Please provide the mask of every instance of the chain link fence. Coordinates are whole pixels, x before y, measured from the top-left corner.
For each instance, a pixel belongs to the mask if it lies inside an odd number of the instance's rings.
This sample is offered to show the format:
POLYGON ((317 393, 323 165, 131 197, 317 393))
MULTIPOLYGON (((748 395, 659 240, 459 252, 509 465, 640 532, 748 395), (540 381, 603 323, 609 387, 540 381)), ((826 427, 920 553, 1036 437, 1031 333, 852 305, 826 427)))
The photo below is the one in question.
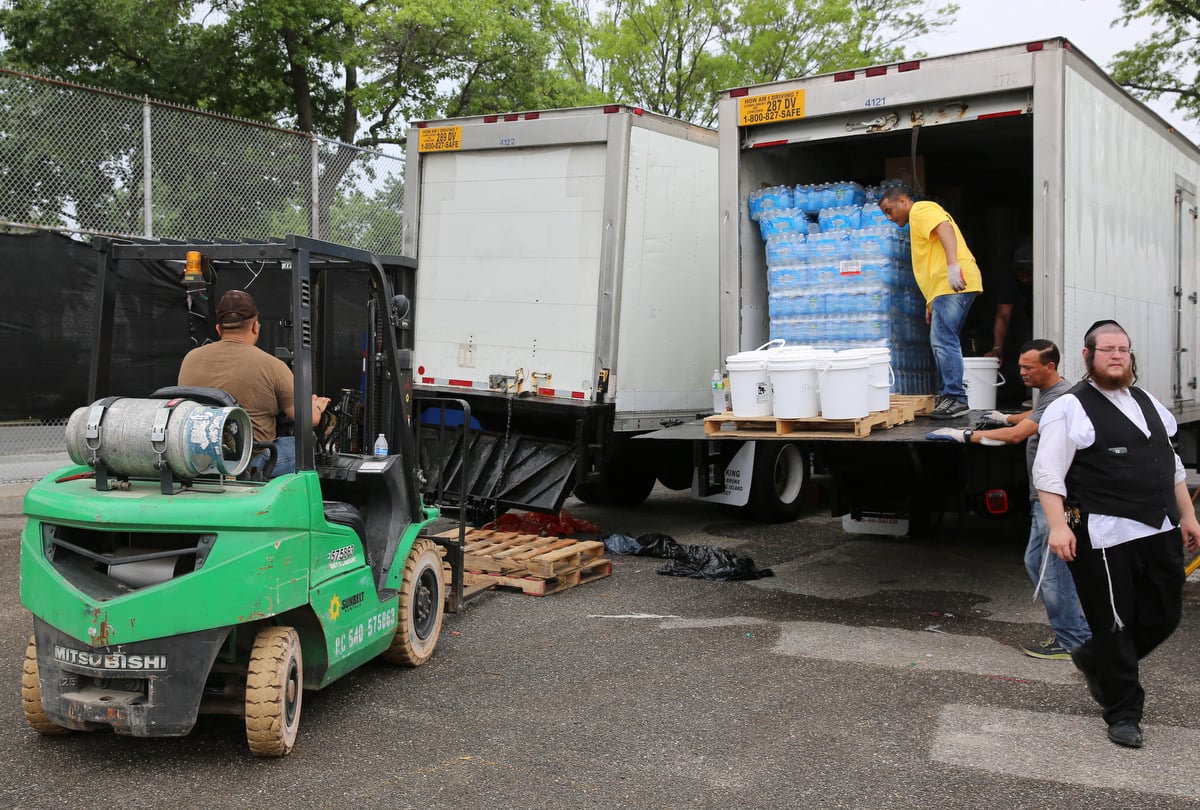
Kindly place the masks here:
MULTIPOLYGON (((0 69, 0 229, 19 232, 30 229, 59 231, 83 240, 93 235, 182 240, 271 239, 295 233, 384 253, 400 253, 404 194, 402 157, 293 131, 160 102, 0 69)), ((34 480, 67 458, 61 453, 63 421, 43 420, 33 413, 27 421, 0 423, 0 484, 34 480)), ((25 272, 0 254, 0 273, 25 272)))

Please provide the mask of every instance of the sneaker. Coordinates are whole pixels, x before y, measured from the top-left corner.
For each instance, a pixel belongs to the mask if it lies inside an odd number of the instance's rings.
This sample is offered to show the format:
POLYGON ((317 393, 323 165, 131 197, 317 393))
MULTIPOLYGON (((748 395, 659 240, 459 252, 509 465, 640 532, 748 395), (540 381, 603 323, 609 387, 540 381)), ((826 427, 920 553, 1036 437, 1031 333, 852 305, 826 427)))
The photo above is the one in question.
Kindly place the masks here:
POLYGON ((962 402, 951 396, 944 396, 937 404, 933 411, 929 414, 932 419, 949 419, 957 417, 967 413, 970 409, 967 403, 962 402))
POLYGON ((1024 646, 1020 649, 1028 656, 1042 659, 1055 660, 1070 660, 1070 652, 1057 643, 1056 637, 1052 635, 1044 641, 1024 646))

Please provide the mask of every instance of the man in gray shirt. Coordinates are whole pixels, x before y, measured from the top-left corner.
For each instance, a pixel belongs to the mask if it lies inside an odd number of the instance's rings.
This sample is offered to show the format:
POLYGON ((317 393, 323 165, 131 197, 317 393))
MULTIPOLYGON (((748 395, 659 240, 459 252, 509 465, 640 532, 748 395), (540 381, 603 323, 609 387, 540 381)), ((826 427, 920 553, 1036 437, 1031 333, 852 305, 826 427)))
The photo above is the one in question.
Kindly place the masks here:
POLYGON ((1035 595, 1040 593, 1054 634, 1047 640, 1023 646, 1021 651, 1036 658, 1070 660, 1070 651, 1079 647, 1091 637, 1091 630, 1081 610, 1073 578, 1066 564, 1054 554, 1048 553, 1049 526, 1032 481, 1032 471, 1038 444, 1038 427, 1042 416, 1049 404, 1072 387, 1059 373, 1060 352, 1052 341, 1037 339, 1022 345, 1018 364, 1023 382, 1038 391, 1036 406, 1030 411, 1014 414, 991 411, 984 419, 996 428, 978 430, 943 428, 928 434, 927 438, 995 446, 1026 441, 1026 460, 1030 478, 1031 528, 1025 555, 1026 568, 1035 585, 1035 595))

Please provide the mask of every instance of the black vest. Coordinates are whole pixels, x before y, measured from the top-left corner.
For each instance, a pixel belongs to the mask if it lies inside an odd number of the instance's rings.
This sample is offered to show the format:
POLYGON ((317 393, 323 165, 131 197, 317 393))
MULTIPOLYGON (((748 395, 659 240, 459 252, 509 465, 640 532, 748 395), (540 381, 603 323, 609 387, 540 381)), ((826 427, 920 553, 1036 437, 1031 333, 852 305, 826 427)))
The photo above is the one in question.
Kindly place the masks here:
POLYGON ((1075 385, 1069 393, 1074 394, 1094 426, 1096 437, 1091 447, 1077 450, 1065 480, 1069 500, 1077 501, 1082 512, 1127 518, 1158 528, 1168 516, 1173 524, 1178 526, 1180 515, 1175 493, 1175 458, 1165 427, 1148 395, 1136 387, 1128 389, 1144 415, 1150 434, 1149 438, 1111 401, 1085 381, 1075 385))

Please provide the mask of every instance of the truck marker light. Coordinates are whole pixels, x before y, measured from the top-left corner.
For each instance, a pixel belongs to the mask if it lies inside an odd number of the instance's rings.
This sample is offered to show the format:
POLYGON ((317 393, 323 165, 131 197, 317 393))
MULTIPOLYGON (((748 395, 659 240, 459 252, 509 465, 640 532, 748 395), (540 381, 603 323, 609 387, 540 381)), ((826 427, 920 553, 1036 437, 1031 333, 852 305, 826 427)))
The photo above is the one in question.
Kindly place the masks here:
POLYGON ((873 77, 886 75, 887 71, 887 66, 879 66, 865 69, 865 77, 873 77))
POLYGON ((619 112, 621 108, 620 105, 605 105, 603 108, 603 113, 608 114, 619 112))
POLYGON ((911 61, 900 63, 897 68, 898 72, 907 72, 920 69, 920 61, 918 60, 911 61))
POLYGON ((499 121, 499 116, 495 115, 484 115, 484 123, 495 123, 499 121))
POLYGON ((525 120, 537 120, 541 117, 539 112, 529 112, 524 115, 525 120))
POLYGON ((988 513, 994 515, 999 515, 1006 514, 1009 510, 1008 498, 1007 493, 1004 489, 989 489, 985 495, 985 505, 988 513))
POLYGON ((644 114, 644 109, 639 107, 634 107, 632 110, 634 114, 640 116, 644 114))
POLYGON ((749 93, 749 88, 737 88, 729 91, 729 95, 731 98, 735 98, 747 96, 749 93))
POLYGON ((1040 42, 1035 42, 1033 43, 1027 43, 1026 48, 1027 52, 1035 52, 1040 51, 1044 49, 1044 43, 1040 42))
POLYGON ((419 365, 416 370, 418 375, 423 376, 425 375, 425 368, 423 365, 419 365))
POLYGON ((848 70, 834 73, 833 79, 835 83, 852 80, 855 78, 856 72, 853 70, 848 70))
POLYGON ((511 122, 518 121, 520 117, 519 115, 514 113, 504 114, 504 122, 511 122))
POLYGON ((424 121, 413 122, 413 127, 420 129, 426 128, 428 126, 428 122, 424 121))

